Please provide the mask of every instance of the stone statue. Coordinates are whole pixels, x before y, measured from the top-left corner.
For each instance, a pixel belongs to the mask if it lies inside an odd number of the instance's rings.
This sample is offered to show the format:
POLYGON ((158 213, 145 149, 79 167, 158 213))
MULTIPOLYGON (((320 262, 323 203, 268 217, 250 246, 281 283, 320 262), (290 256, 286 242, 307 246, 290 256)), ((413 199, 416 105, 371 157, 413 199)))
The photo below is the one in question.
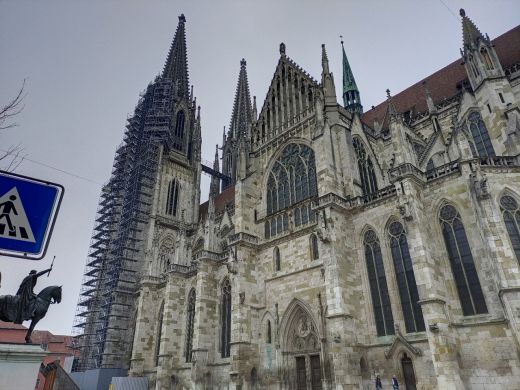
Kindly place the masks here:
POLYGON ((50 274, 52 267, 40 272, 33 270, 23 280, 15 296, 10 295, 0 296, 0 320, 20 324, 26 320, 32 320, 25 338, 27 343, 31 343, 31 335, 35 326, 45 315, 51 303, 61 303, 61 286, 51 286, 44 288, 37 296, 33 291, 39 277, 45 274, 50 274))

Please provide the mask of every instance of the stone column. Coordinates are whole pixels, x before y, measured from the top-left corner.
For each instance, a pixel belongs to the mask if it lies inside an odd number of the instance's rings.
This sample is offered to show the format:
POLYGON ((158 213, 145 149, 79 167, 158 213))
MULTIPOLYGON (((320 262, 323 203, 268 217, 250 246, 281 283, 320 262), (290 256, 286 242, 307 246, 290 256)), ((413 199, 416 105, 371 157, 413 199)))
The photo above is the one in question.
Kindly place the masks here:
POLYGON ((361 281, 357 267, 358 255, 352 242, 346 243, 343 237, 352 237, 354 233, 352 224, 348 223, 348 218, 331 209, 319 210, 319 220, 320 228, 318 234, 321 240, 320 257, 323 262, 325 294, 321 297, 326 308, 326 315, 323 321, 322 350, 324 355, 322 359, 324 365, 323 370, 325 388, 332 388, 333 384, 338 388, 345 390, 359 389, 362 383, 359 362, 359 354, 355 346, 358 342, 357 335, 355 314, 362 312, 361 306, 361 281), (336 232, 342 233, 336 237, 336 232))
POLYGON ((258 356, 253 350, 251 343, 252 339, 251 335, 252 331, 251 304, 258 304, 257 291, 255 272, 255 260, 254 249, 247 244, 244 240, 239 240, 231 250, 236 250, 236 264, 234 268, 235 274, 233 275, 232 294, 232 325, 231 348, 231 360, 230 373, 231 385, 230 389, 247 389, 249 385, 251 371, 253 367, 257 366, 258 356))
POLYGON ((156 390, 167 390, 171 389, 171 379, 172 371, 175 367, 179 367, 183 362, 184 350, 185 350, 184 341, 186 322, 186 299, 187 295, 186 286, 186 280, 184 275, 175 273, 170 273, 165 288, 163 289, 164 305, 159 356, 157 368, 157 373, 156 390))
POLYGON ((207 364, 213 362, 213 354, 218 353, 218 345, 219 314, 217 310, 218 304, 218 282, 215 278, 217 267, 213 260, 206 257, 199 258, 198 269, 196 279, 196 295, 194 327, 192 361, 191 381, 195 384, 195 388, 203 388, 204 376, 208 370, 207 364))
POLYGON ((149 362, 147 360, 153 353, 153 340, 155 327, 150 324, 155 324, 157 307, 152 303, 157 301, 156 289, 159 281, 154 277, 143 277, 140 284, 140 293, 137 305, 137 316, 135 326, 132 355, 130 365, 129 376, 143 376, 149 362))
POLYGON ((447 390, 463 390, 464 386, 460 376, 460 371, 456 355, 458 339, 456 330, 450 327, 450 322, 446 308, 446 287, 443 276, 431 254, 435 252, 431 249, 431 234, 428 230, 429 225, 436 222, 424 212, 422 204, 416 200, 421 199, 420 192, 420 185, 413 178, 407 178, 402 181, 402 188, 396 183, 399 195, 399 206, 404 217, 405 221, 408 245, 420 298, 419 302, 422 309, 432 360, 437 378, 438 389, 447 390))

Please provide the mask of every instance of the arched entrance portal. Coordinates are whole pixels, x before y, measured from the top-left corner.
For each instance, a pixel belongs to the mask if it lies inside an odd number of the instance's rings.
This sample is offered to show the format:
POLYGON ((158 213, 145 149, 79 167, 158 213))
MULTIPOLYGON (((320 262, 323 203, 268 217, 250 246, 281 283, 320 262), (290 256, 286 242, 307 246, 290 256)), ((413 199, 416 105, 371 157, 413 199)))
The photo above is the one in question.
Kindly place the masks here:
POLYGON ((417 390, 416 384, 416 380, 414 372, 413 363, 409 356, 405 353, 401 359, 401 362, 403 375, 405 387, 406 390, 417 390))
POLYGON ((322 390, 322 368, 321 351, 318 330, 310 312, 303 304, 297 301, 293 301, 287 311, 282 323, 285 330, 282 334, 282 349, 283 361, 284 383, 289 389, 302 390, 322 390))

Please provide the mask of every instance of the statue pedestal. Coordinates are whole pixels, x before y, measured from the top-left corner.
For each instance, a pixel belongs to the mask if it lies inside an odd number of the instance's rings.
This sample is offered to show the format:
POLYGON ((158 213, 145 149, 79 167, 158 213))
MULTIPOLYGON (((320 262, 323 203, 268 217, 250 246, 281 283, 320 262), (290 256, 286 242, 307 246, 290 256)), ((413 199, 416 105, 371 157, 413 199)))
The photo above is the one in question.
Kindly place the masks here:
POLYGON ((33 344, 0 343, 0 389, 9 389, 34 390, 38 376, 40 365, 45 357, 50 353, 45 351, 39 345, 33 344))

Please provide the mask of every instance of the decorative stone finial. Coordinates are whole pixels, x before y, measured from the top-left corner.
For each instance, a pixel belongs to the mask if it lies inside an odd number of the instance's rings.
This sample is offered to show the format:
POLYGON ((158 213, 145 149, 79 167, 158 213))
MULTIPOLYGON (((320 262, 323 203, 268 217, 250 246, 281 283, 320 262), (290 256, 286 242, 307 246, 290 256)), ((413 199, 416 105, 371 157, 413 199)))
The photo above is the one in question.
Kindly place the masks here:
POLYGON ((285 43, 281 42, 279 47, 279 51, 282 56, 285 56, 286 52, 286 47, 285 43))
POLYGON ((465 11, 462 7, 459 12, 459 13, 461 17, 465 17, 466 15, 465 11))
POLYGON ((390 90, 388 89, 386 89, 387 99, 391 99, 391 97, 390 90))
POLYGON ((242 60, 240 62, 241 67, 245 67, 246 65, 246 61, 243 57, 242 60))
POLYGON ((184 14, 182 14, 177 18, 179 18, 179 22, 185 23, 186 22, 186 18, 185 18, 184 14))

